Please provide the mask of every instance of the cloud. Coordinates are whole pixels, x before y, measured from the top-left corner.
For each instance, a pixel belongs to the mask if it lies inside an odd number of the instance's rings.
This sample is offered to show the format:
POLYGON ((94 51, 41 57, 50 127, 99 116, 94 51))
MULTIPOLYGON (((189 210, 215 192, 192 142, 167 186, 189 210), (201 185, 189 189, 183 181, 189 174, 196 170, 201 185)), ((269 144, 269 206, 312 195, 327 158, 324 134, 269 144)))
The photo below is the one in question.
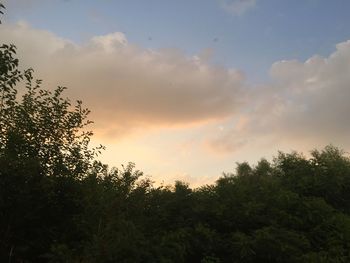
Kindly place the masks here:
POLYGON ((248 11, 256 6, 256 0, 219 0, 221 7, 229 13, 235 15, 242 15, 248 11))
POLYGON ((35 29, 22 22, 15 24, 7 24, 0 27, 2 42, 15 43, 18 47, 19 56, 23 67, 34 67, 38 77, 44 79, 44 85, 52 88, 58 85, 68 86, 69 97, 82 99, 93 112, 92 118, 96 123, 96 131, 112 137, 127 135, 134 131, 163 127, 183 127, 213 123, 221 129, 206 130, 204 125, 202 136, 206 138, 205 143, 212 151, 220 153, 230 153, 250 147, 269 147, 273 145, 279 148, 290 145, 301 150, 332 143, 346 147, 350 147, 348 136, 350 129, 348 118, 350 111, 350 41, 339 43, 333 53, 326 57, 316 55, 303 62, 295 60, 279 61, 273 64, 270 71, 271 82, 254 87, 247 87, 242 72, 211 65, 208 61, 211 50, 206 50, 196 56, 188 56, 175 49, 149 50, 130 44, 123 33, 117 32, 102 36, 96 36, 84 43, 79 45, 45 30, 35 29))
POLYGON ((200 56, 187 56, 177 49, 152 50, 144 49, 128 43, 126 36, 122 33, 118 32, 102 36, 95 36, 85 43, 79 45, 55 35, 47 31, 35 29, 24 23, 20 23, 13 25, 8 24, 0 27, 0 33, 3 42, 14 42, 18 47, 18 53, 24 67, 34 67, 38 77, 44 79, 44 85, 52 87, 59 85, 68 86, 69 97, 80 98, 93 110, 93 118, 100 130, 112 136, 128 133, 133 129, 148 128, 160 126, 174 126, 191 125, 215 120, 221 120, 234 114, 241 100, 244 78, 240 72, 210 65, 200 56))
POLYGON ((242 109, 240 115, 245 117, 244 125, 235 125, 233 118, 230 123, 234 125, 228 132, 219 134, 208 142, 213 149, 219 152, 231 152, 259 142, 274 145, 293 145, 301 150, 305 148, 324 146, 331 143, 345 147, 350 147, 349 139, 350 127, 349 117, 350 111, 350 40, 337 45, 335 50, 329 57, 314 56, 303 62, 295 60, 280 61, 273 64, 270 71, 272 81, 268 84, 254 89, 248 96, 252 102, 242 109))

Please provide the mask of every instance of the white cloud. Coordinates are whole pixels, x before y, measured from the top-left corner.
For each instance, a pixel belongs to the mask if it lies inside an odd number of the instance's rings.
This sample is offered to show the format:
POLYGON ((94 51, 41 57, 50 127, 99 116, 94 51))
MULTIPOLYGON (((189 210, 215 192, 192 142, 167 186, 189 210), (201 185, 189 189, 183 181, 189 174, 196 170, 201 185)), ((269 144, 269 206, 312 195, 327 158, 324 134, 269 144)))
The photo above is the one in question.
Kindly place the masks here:
POLYGON ((331 143, 345 147, 350 147, 349 139, 350 127, 349 117, 350 111, 350 40, 336 45, 336 51, 327 57, 314 56, 304 62, 294 60, 275 62, 271 68, 271 83, 254 90, 249 96, 251 103, 241 110, 245 115, 245 124, 239 127, 235 125, 228 133, 218 134, 216 138, 210 140, 211 147, 218 151, 231 152, 260 142, 269 145, 288 145, 301 150, 305 150, 315 147, 321 147, 331 143))
POLYGON ((93 112, 92 117, 99 126, 105 132, 113 136, 130 131, 132 129, 174 125, 191 125, 226 118, 233 115, 240 101, 244 77, 235 70, 212 66, 199 56, 188 57, 178 50, 149 50, 134 46, 128 43, 124 34, 118 32, 102 36, 96 36, 84 44, 78 45, 61 38, 47 31, 34 29, 24 23, 14 25, 3 25, 0 29, 0 34, 3 42, 14 42, 18 47, 18 53, 25 67, 34 67, 38 76, 43 79, 45 84, 51 87, 58 85, 68 86, 70 96, 74 98, 81 98, 93 112))
POLYGON ((234 15, 242 15, 248 11, 250 9, 254 8, 256 5, 256 0, 219 0, 221 7, 228 12, 234 15))
POLYGON ((128 42, 125 35, 123 33, 119 32, 114 33, 102 36, 96 36, 91 39, 91 42, 95 44, 100 48, 104 49, 104 51, 112 53, 119 47, 126 47, 128 42))

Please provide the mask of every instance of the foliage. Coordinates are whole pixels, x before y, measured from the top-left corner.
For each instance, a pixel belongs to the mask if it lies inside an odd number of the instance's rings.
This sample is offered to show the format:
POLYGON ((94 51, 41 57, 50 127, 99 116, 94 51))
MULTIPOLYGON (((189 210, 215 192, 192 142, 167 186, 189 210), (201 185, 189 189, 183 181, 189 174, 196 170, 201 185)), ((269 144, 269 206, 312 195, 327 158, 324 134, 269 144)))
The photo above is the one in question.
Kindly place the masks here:
POLYGON ((236 173, 226 173, 213 184, 194 189, 184 182, 176 182, 174 186, 157 187, 130 163, 120 169, 111 169, 96 160, 97 149, 89 149, 89 143, 92 133, 86 130, 88 110, 83 108, 80 100, 74 105, 62 96, 65 88, 59 87, 53 91, 41 89, 41 81, 33 81, 33 70, 19 71, 15 45, 3 45, 0 49, 0 262, 200 262, 204 263, 235 262, 350 262, 350 159, 344 152, 333 146, 328 146, 321 151, 313 150, 309 159, 298 153, 279 153, 272 163, 262 159, 255 167, 245 163, 237 164, 236 173))
POLYGON ((65 88, 59 87, 52 92, 48 90, 40 89, 41 80, 38 80, 33 83, 32 69, 22 72, 18 70, 18 59, 13 58, 16 51, 15 46, 2 45, 0 49, 0 125, 1 129, 0 138, 0 153, 1 157, 10 156, 17 159, 36 158, 42 164, 41 166, 46 174, 57 176, 83 176, 86 171, 90 168, 96 153, 100 149, 89 149, 89 143, 92 132, 84 129, 92 121, 86 120, 90 110, 82 108, 82 102, 78 100, 74 107, 69 100, 62 97, 62 94, 65 88), (22 99, 18 98, 17 86, 21 80, 25 80, 25 84, 22 99))

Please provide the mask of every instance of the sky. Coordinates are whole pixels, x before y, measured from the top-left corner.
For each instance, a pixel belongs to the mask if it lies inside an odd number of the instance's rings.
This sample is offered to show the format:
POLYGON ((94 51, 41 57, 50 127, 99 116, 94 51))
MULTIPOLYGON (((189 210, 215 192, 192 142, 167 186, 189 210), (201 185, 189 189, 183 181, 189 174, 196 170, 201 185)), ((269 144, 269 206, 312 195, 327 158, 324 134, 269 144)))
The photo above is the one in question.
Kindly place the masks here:
POLYGON ((3 0, 6 10, 0 30, 1 43, 13 43, 17 45, 22 68, 33 67, 37 78, 44 79, 44 87, 52 89, 58 85, 68 86, 67 96, 73 99, 81 99, 92 112, 90 117, 93 121, 94 144, 102 143, 107 148, 101 157, 104 162, 117 167, 130 161, 157 183, 172 183, 176 180, 183 180, 195 186, 213 182, 224 172, 233 172, 237 162, 247 161, 254 164, 262 157, 271 160, 278 150, 289 152, 293 150, 301 151, 307 154, 310 150, 332 144, 346 150, 350 148, 349 132, 350 94, 350 0, 179 0, 175 1, 161 0, 3 0))

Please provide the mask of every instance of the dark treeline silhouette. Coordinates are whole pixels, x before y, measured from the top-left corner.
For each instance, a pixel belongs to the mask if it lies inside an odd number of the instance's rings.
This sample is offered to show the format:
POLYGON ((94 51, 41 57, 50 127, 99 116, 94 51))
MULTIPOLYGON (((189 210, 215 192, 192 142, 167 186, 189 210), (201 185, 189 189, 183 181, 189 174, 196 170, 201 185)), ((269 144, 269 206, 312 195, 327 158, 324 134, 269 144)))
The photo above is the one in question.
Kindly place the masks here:
POLYGON ((52 92, 41 88, 41 82, 33 79, 32 70, 19 71, 15 45, 3 45, 0 49, 0 262, 193 262, 308 262, 350 262, 350 160, 342 151, 330 145, 321 151, 313 151, 309 159, 298 153, 279 153, 271 163, 263 159, 253 168, 247 163, 239 163, 235 173, 222 175, 215 184, 193 189, 183 182, 177 182, 171 187, 155 187, 132 163, 120 169, 110 169, 95 158, 101 147, 94 150, 88 147, 92 133, 85 128, 90 122, 87 118, 89 111, 83 108, 80 100, 75 104, 61 96, 65 89, 60 87, 52 92), (18 86, 24 86, 19 97, 17 90, 18 86))

